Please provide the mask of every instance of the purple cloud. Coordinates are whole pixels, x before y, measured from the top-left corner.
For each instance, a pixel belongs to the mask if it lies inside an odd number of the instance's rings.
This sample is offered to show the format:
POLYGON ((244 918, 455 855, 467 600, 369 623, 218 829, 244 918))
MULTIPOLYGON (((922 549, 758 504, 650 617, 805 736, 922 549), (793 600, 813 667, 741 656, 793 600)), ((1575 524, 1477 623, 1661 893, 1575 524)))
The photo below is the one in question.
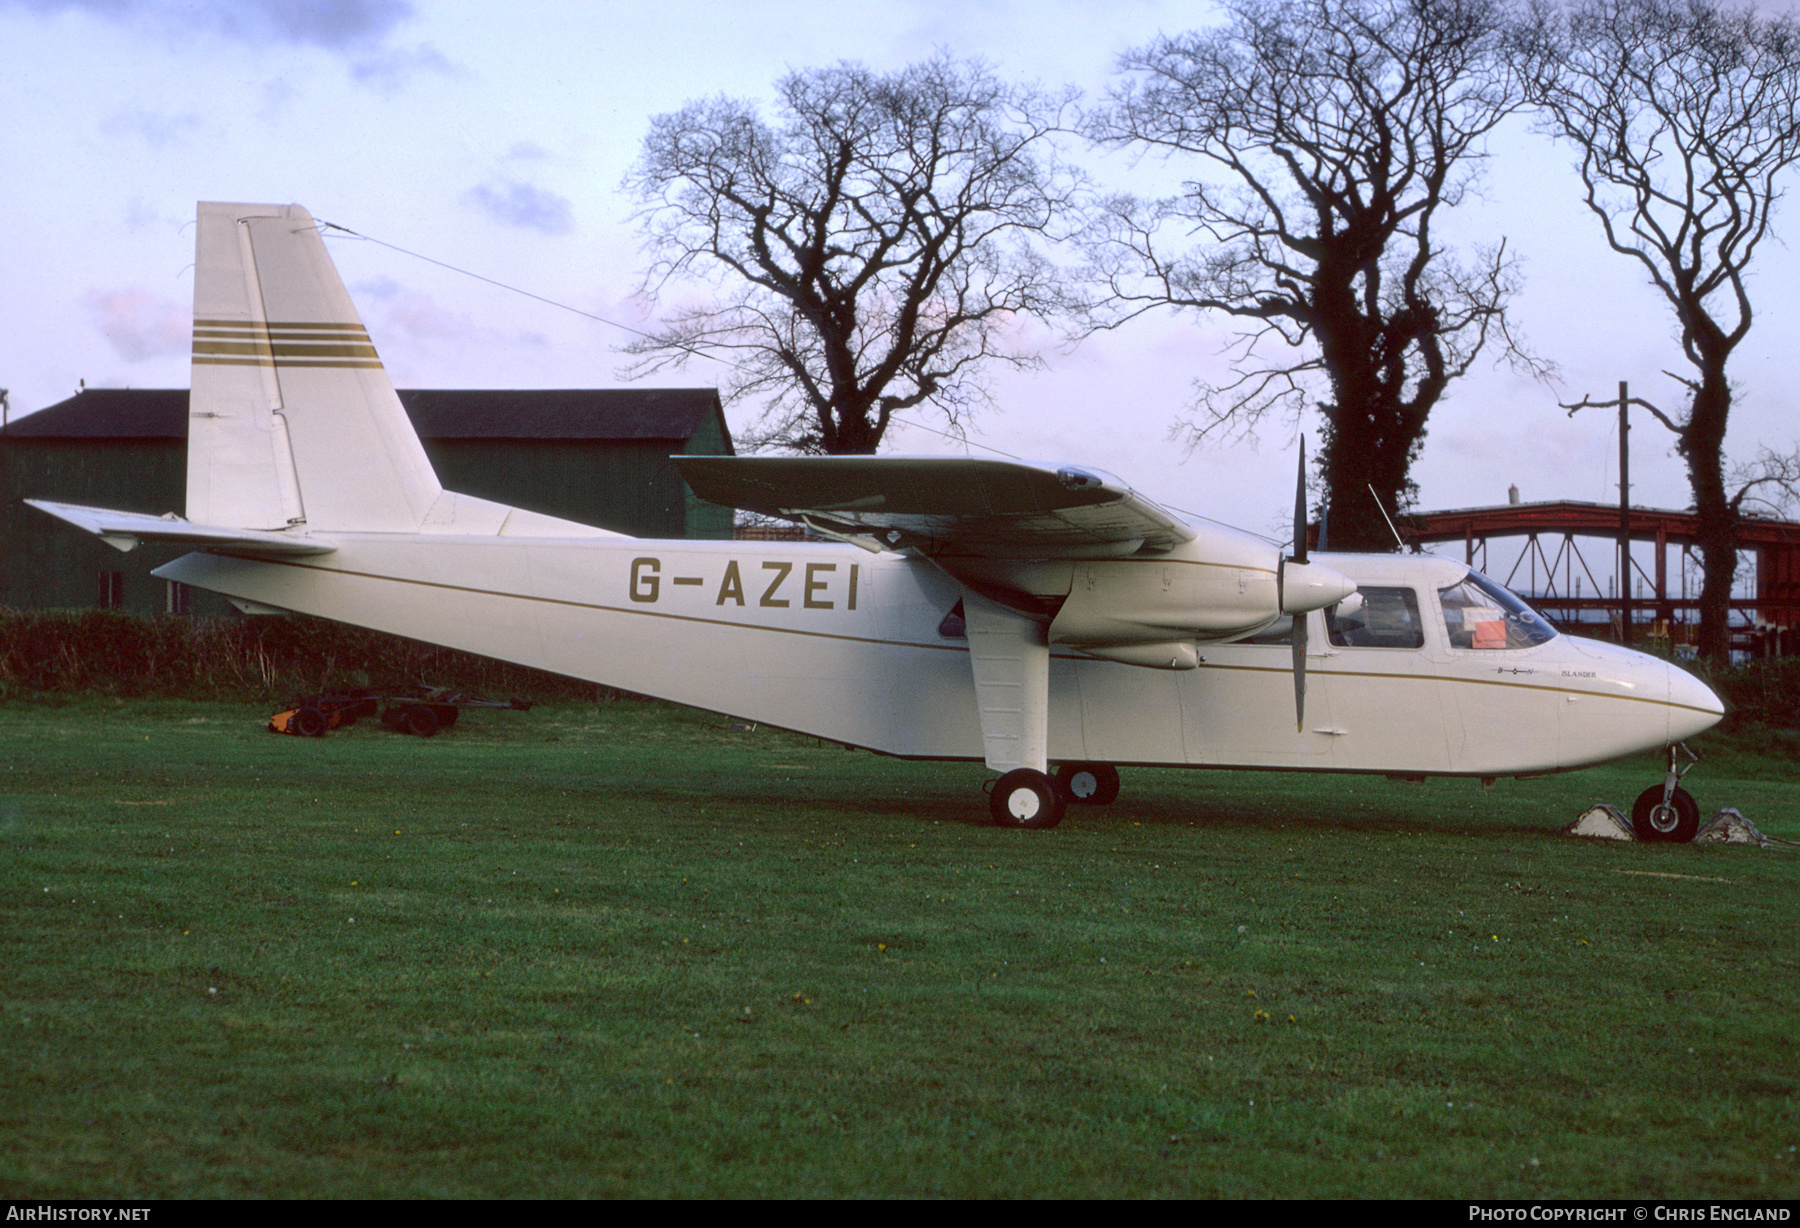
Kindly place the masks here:
POLYGON ((185 305, 163 298, 143 289, 134 288, 118 291, 90 291, 82 300, 95 324, 122 358, 132 362, 189 353, 191 339, 191 309, 185 305))
POLYGON ((462 198, 504 225, 537 230, 547 235, 564 235, 574 231, 573 205, 568 199, 533 185, 513 180, 502 180, 476 186, 462 198))
POLYGON ((340 52, 380 43, 398 25, 414 16, 409 0, 5 0, 10 3, 38 13, 77 11, 120 23, 146 24, 170 31, 208 30, 245 42, 308 45, 340 52))
POLYGON ((418 68, 452 71, 444 56, 428 46, 400 48, 389 43, 396 30, 416 16, 411 0, 0 0, 0 7, 13 7, 44 15, 77 12, 122 25, 153 31, 181 43, 201 32, 257 47, 313 47, 345 58, 355 79, 376 89, 391 90, 418 68))

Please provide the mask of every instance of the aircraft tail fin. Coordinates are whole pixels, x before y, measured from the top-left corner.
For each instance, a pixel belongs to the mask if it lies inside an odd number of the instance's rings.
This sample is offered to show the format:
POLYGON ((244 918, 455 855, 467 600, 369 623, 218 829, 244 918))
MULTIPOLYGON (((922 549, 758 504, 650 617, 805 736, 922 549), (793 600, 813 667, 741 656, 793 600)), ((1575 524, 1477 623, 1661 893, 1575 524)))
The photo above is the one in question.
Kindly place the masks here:
POLYGON ((297 205, 199 204, 186 517, 196 523, 260 530, 345 530, 411 533, 419 530, 443 491, 308 211, 297 205))

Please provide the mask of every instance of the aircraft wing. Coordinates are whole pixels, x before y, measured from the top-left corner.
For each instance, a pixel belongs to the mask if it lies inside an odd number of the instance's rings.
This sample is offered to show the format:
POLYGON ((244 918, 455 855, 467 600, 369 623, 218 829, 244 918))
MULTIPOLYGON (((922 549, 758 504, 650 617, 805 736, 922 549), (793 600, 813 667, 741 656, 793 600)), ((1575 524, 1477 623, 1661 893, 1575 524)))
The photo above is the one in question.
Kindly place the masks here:
POLYGON ((696 494, 712 502, 800 522, 826 533, 889 549, 916 547, 927 553, 1006 558, 1121 556, 1143 550, 1166 551, 1195 537, 1192 528, 1105 472, 1076 466, 964 458, 679 456, 671 458, 696 494))
POLYGON ((291 556, 329 553, 337 547, 304 537, 269 531, 199 525, 177 518, 28 499, 24 502, 100 538, 121 551, 130 551, 143 541, 165 541, 206 549, 233 547, 255 554, 291 556))

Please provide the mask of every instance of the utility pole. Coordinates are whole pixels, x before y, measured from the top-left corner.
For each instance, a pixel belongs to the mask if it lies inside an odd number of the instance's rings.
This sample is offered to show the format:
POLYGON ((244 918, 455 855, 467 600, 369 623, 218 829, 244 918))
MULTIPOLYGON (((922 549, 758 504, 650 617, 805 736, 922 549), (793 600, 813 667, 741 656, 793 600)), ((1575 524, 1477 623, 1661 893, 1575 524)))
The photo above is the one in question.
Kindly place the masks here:
POLYGON ((1628 411, 1628 382, 1620 380, 1618 400, 1619 422, 1620 526, 1619 537, 1621 620, 1621 643, 1629 646, 1632 640, 1631 555, 1630 533, 1628 411))
MULTIPOLYGON (((1632 638, 1633 602, 1631 594, 1632 578, 1628 408, 1631 403, 1627 380, 1618 382, 1619 496, 1618 565, 1618 599, 1620 603, 1620 640, 1628 645, 1632 638)), ((1681 430, 1663 411, 1647 401, 1639 400, 1637 404, 1649 410, 1660 422, 1679 435, 1681 430)), ((1602 408, 1609 404, 1585 397, 1579 403, 1560 405, 1572 415, 1583 408, 1602 408)), ((1665 596, 1663 587, 1659 582, 1656 597, 1665 596)), ((1663 561, 1658 559, 1658 576, 1663 572, 1663 561)), ((1659 534, 1659 547, 1666 553, 1666 545, 1661 543, 1659 534)))

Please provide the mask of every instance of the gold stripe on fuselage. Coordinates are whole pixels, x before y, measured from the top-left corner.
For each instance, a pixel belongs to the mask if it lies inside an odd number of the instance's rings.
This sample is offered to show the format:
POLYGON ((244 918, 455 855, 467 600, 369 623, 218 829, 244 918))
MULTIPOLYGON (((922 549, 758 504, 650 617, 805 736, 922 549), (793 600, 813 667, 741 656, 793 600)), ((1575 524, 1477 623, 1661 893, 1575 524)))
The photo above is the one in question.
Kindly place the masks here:
POLYGON ((777 634, 878 645, 967 652, 966 644, 941 644, 760 625, 753 623, 619 606, 519 593, 345 569, 308 566, 284 560, 220 550, 211 553, 244 561, 279 566, 293 566, 323 574, 375 580, 448 591, 619 614, 625 614, 777 634))
MULTIPOLYGON (((1535 690, 1587 698, 1601 698, 1630 702, 1639 702, 1707 714, 1711 714, 1709 710, 1648 696, 1625 695, 1546 684, 1434 674, 1408 674, 1373 671, 1329 669, 1308 665, 1306 677, 1356 677, 1535 690)), ((1260 666, 1215 664, 1207 661, 1201 668, 1245 672, 1274 673, 1292 677, 1292 666, 1260 666)))
MULTIPOLYGON (((323 574, 391 582, 413 586, 611 613, 640 616, 783 635, 937 651, 967 652, 967 643, 933 643, 770 626, 732 620, 540 596, 308 564, 302 562, 217 551, 222 555, 247 561, 314 571, 323 574)), ((1652 704, 1697 712, 1706 710, 1646 696, 1621 695, 1554 685, 1427 674, 1411 674, 1309 667, 1308 677, 1330 676, 1375 678, 1445 684, 1487 686, 1534 690, 1560 694, 1652 704)), ((1291 667, 1207 664, 1200 668, 1244 672, 1271 673, 1291 677, 1291 667)), ((1056 652, 1057 658, 1078 661, 1095 660, 1084 655, 1056 652)))

